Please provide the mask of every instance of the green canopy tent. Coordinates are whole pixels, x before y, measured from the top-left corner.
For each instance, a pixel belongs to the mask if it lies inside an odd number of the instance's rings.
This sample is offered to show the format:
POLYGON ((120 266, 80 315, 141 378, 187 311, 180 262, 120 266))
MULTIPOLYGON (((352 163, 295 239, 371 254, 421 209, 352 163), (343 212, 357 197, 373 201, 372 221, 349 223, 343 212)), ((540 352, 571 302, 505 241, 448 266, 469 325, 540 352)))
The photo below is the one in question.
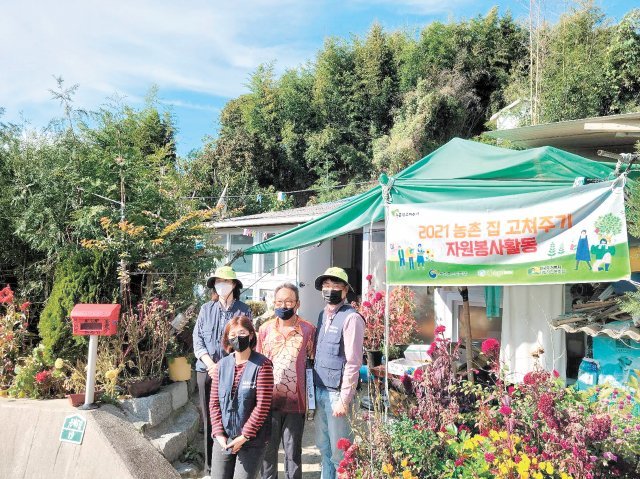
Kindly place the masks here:
MULTIPOLYGON (((392 195, 394 204, 436 203, 459 200, 468 200, 554 190, 573 186, 577 178, 604 180, 614 176, 614 166, 597 162, 551 147, 544 147, 520 151, 516 151, 461 139, 454 139, 391 178, 380 178, 383 184, 355 197, 334 211, 275 236, 246 250, 244 254, 257 254, 296 249, 339 236, 385 218, 385 203, 392 195)), ((467 333, 467 349, 471 344, 468 304, 465 289, 461 293, 464 301, 467 333)), ((385 305, 385 354, 388 354, 389 318, 389 301, 385 305)), ((385 366, 385 391, 388 397, 388 370, 385 366)), ((386 287, 386 296, 390 295, 388 281, 386 287)), ((471 380, 469 356, 467 363, 471 380)))
MULTIPOLYGON (((613 165, 600 163, 551 147, 546 147, 517 151, 466 140, 455 138, 449 142, 393 177, 392 195, 395 204, 427 203, 501 196, 571 187, 577 177, 605 179, 611 176, 614 171, 613 165)), ((381 185, 357 196, 333 211, 275 236, 246 250, 244 254, 260 254, 300 248, 342 235, 377 221, 384 220, 384 202, 381 185)))

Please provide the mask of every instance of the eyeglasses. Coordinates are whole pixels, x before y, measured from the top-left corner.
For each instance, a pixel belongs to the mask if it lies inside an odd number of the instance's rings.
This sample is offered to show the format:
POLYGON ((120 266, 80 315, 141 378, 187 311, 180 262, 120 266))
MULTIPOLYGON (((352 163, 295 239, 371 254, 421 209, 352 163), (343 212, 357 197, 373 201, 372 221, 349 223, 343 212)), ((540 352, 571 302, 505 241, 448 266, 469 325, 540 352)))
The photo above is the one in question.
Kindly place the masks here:
POLYGON ((295 306, 297 302, 298 301, 292 300, 287 300, 283 301, 279 300, 274 302, 275 307, 279 307, 286 306, 287 308, 291 308, 295 306))

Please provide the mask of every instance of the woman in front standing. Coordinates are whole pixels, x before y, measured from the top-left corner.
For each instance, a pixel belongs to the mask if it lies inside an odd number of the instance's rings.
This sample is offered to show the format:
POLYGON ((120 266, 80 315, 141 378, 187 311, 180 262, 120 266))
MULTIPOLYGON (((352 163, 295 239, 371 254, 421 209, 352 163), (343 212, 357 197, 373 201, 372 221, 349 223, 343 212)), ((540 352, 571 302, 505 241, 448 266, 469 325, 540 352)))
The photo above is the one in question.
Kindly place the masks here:
POLYGON ((212 299, 201 307, 193 333, 194 354, 197 359, 196 368, 200 407, 204 425, 204 471, 207 476, 210 472, 211 452, 213 444, 209 411, 210 393, 215 364, 228 354, 222 346, 222 338, 225 327, 233 317, 241 316, 252 317, 250 308, 244 303, 239 300, 242 284, 237 278, 235 271, 230 266, 224 266, 216 269, 215 273, 207 282, 207 287, 211 289, 212 299))
POLYGON ((273 367, 269 359, 254 350, 257 343, 256 333, 251 319, 246 316, 233 317, 225 327, 222 344, 230 354, 222 359, 215 365, 211 389, 210 411, 213 436, 215 440, 212 450, 211 463, 211 479, 255 479, 259 471, 271 433, 270 429, 271 421, 270 414, 273 391, 273 367))

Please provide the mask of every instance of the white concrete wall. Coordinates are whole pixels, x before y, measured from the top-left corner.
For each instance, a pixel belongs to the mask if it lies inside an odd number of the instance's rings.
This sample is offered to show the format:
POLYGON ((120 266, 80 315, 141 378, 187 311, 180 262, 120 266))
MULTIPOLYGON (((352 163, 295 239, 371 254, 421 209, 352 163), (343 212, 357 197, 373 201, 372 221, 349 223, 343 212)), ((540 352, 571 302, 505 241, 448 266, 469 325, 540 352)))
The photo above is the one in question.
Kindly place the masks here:
POLYGON ((319 247, 307 247, 301 251, 307 251, 298 256, 298 281, 300 288, 300 295, 301 307, 299 312, 300 316, 314 324, 317 322, 318 314, 324 306, 324 302, 322 298, 321 293, 316 290, 314 285, 316 277, 324 272, 327 268, 331 266, 332 250, 332 241, 328 240, 323 242, 319 247))

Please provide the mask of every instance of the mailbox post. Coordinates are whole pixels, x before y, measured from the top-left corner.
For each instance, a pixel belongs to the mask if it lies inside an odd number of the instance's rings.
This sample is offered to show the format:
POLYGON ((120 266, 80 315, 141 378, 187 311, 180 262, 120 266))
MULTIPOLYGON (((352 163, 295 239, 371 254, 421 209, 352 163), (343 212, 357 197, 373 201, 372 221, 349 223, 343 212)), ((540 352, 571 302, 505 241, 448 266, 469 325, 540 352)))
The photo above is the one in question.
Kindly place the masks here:
POLYGON ((120 304, 76 304, 71 312, 71 317, 73 328, 73 335, 78 335, 89 336, 89 342, 87 376, 86 382, 85 403, 79 409, 93 409, 97 407, 94 403, 95 376, 96 370, 98 336, 110 336, 116 334, 120 310, 120 304))

